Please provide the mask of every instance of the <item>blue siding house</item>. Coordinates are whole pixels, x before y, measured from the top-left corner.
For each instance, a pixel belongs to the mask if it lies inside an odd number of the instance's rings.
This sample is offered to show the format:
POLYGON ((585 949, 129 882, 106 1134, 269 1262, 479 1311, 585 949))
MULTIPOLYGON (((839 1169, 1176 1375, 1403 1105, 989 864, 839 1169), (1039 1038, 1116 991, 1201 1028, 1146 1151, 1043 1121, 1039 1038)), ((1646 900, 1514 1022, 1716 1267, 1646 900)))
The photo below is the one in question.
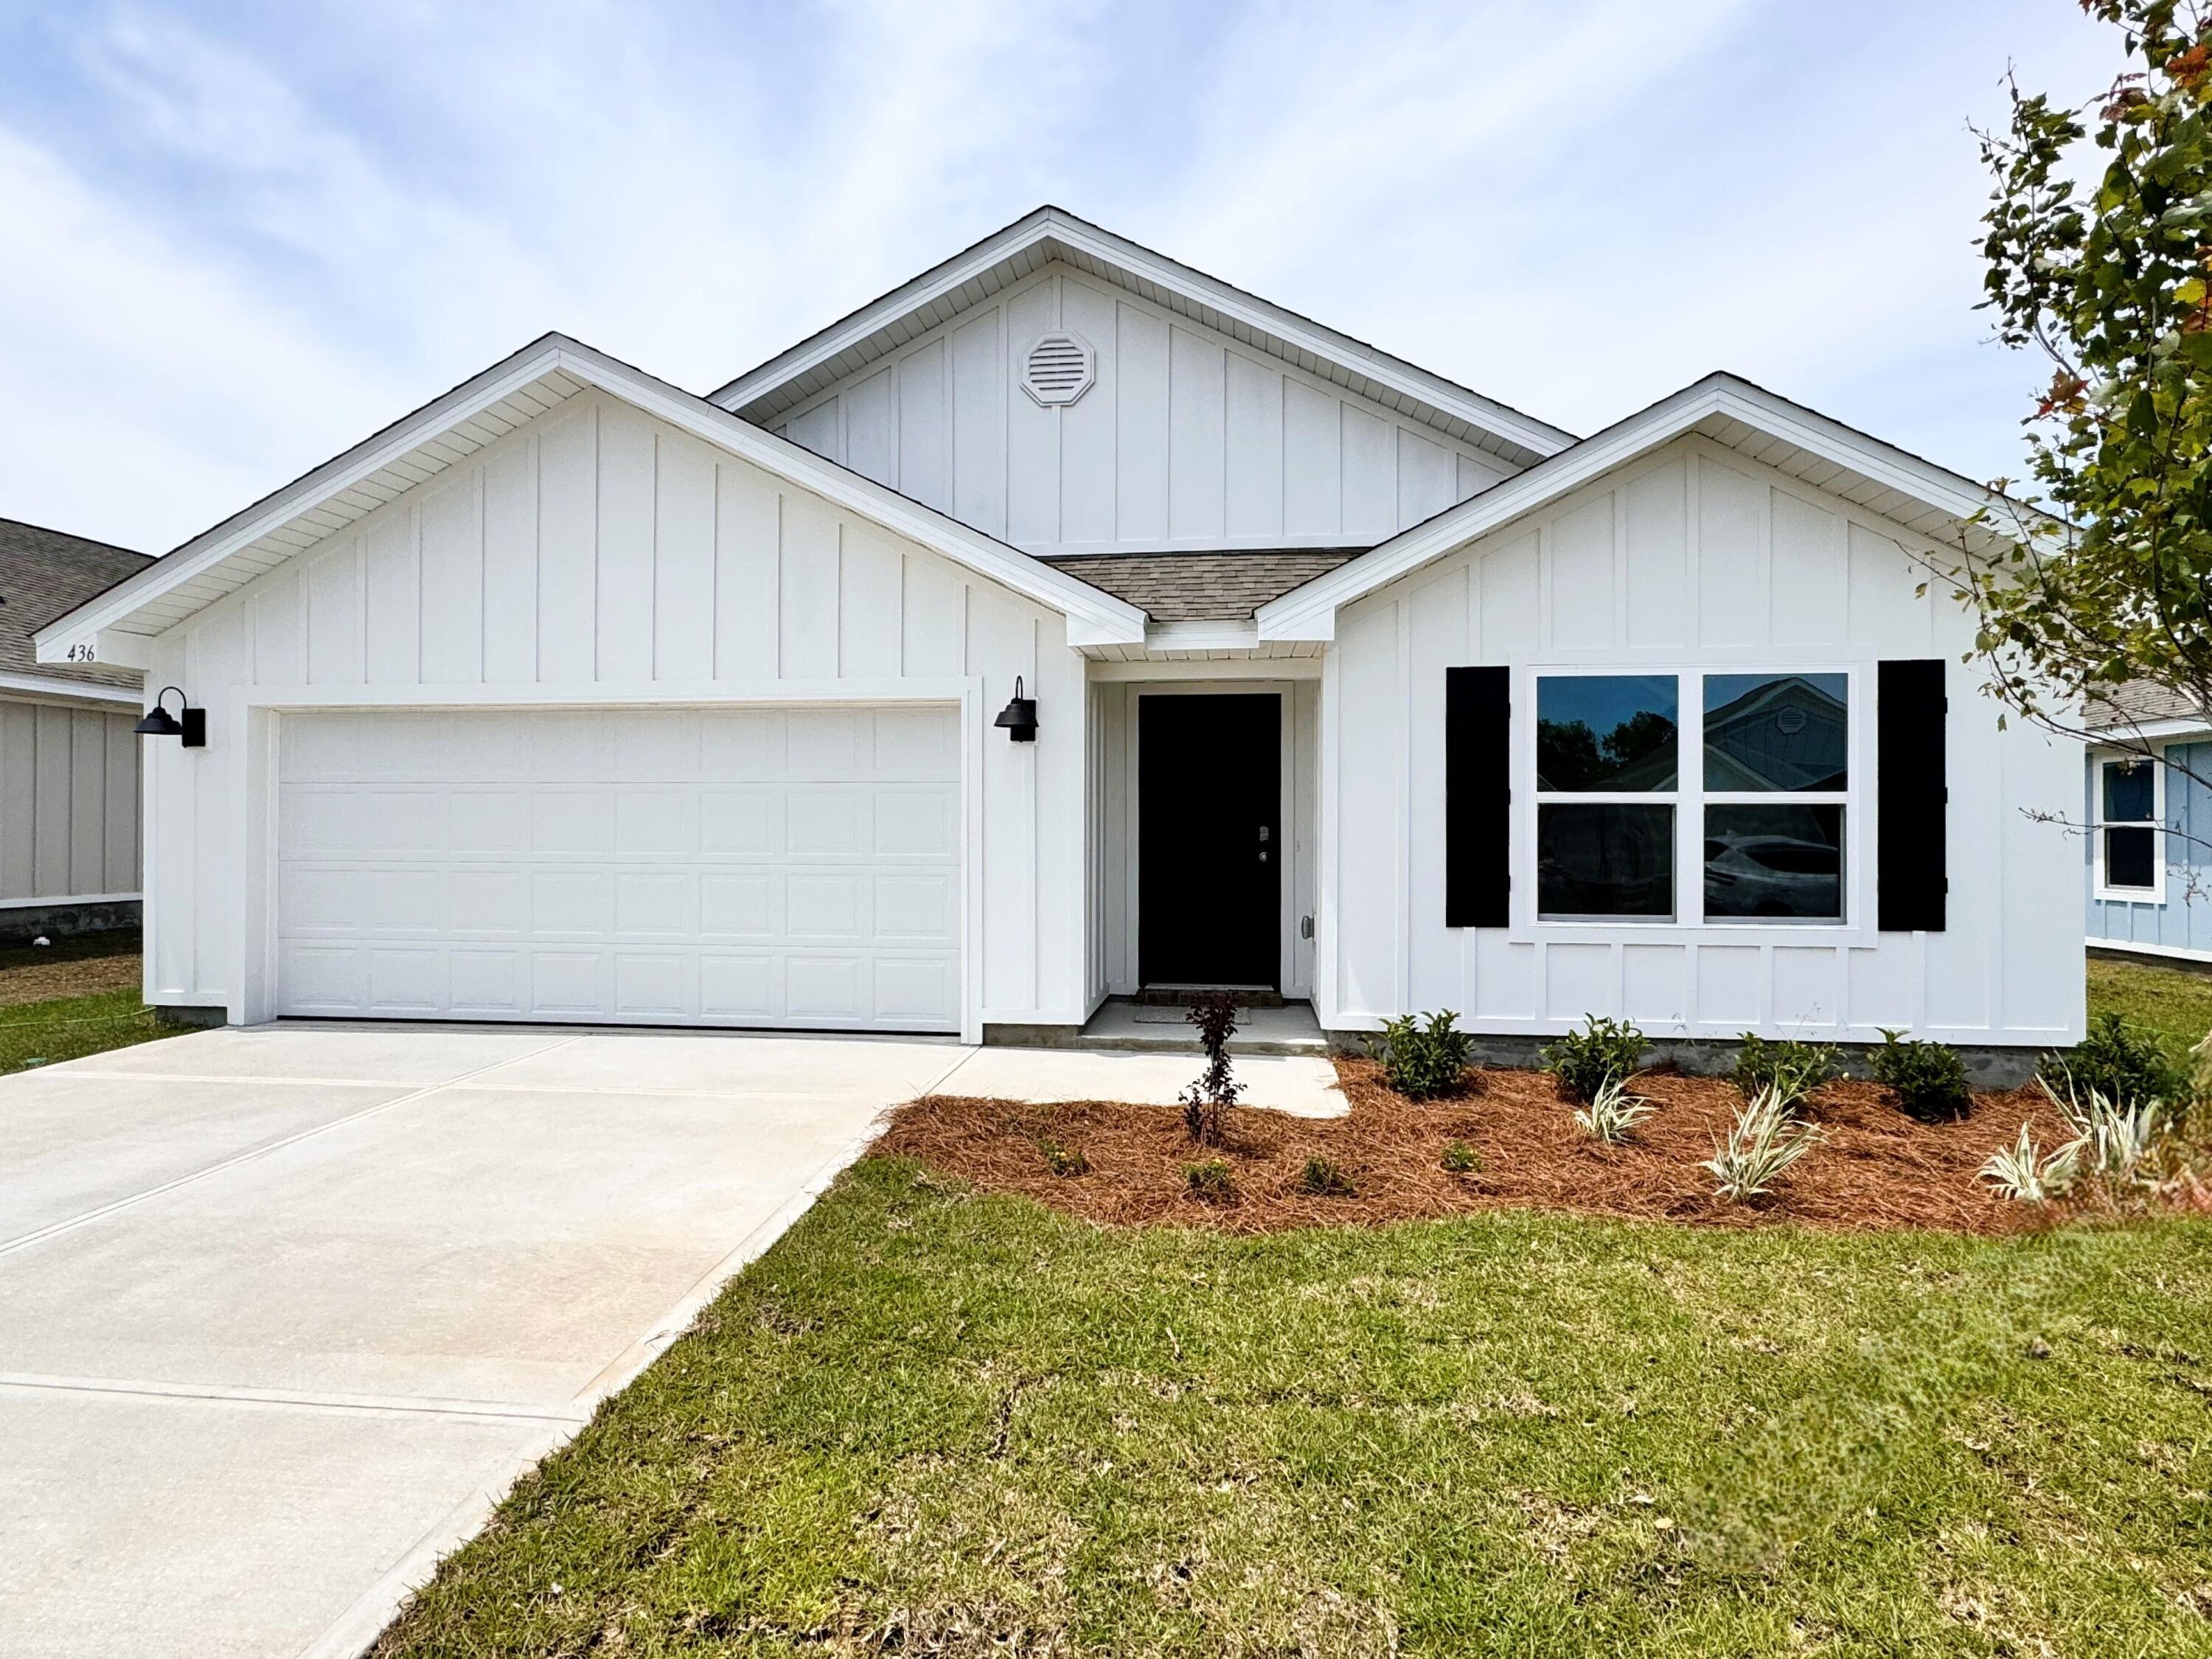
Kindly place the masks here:
POLYGON ((2212 732, 2200 714, 2154 688, 2131 688, 2102 712, 2100 728, 2113 734, 2113 744, 2092 746, 2087 753, 2084 799, 2087 942, 2088 946, 2212 962, 2212 793, 2201 780, 2212 779, 2212 732))

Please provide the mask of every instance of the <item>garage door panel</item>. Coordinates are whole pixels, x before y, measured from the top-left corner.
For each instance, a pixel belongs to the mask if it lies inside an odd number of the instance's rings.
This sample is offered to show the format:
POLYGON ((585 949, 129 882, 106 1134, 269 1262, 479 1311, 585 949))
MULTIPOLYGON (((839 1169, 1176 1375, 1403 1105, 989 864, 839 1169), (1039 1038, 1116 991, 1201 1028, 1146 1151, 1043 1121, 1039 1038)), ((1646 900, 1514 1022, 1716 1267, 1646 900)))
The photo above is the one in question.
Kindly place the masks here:
POLYGON ((781 993, 782 957, 765 952, 708 952, 700 958, 701 1017, 743 1024, 780 1024, 783 1017, 781 993))
POLYGON ((455 945, 447 951, 451 1012, 479 1017, 519 1018, 529 1012, 528 988, 530 981, 527 954, 520 949, 495 949, 455 945))
POLYGON ((957 711, 918 708, 814 710, 443 711, 410 720, 403 741, 384 714, 289 715, 279 742, 278 998, 279 1012, 930 1030, 959 1025, 960 800, 957 711))
POLYGON ((949 790, 939 788, 892 787, 876 792, 872 856, 947 862, 957 856, 958 811, 957 800, 949 790))
POLYGON ((673 1018, 691 1017, 697 1009, 697 958, 691 953, 665 952, 620 952, 615 957, 615 1012, 626 1018, 673 1018))
POLYGON ((538 1014, 564 1018, 591 1018, 611 1011, 611 953, 597 951, 568 951, 540 947, 532 951, 532 1007, 538 1014))
POLYGON ((509 869, 456 867, 448 878, 448 931, 455 936, 526 936, 532 928, 529 878, 524 872, 509 869))
POLYGON ((435 1014, 451 1006, 445 950, 437 945, 414 947, 378 946, 365 951, 370 1012, 383 1014, 435 1014))
POLYGON ((604 940, 613 933, 615 915, 613 871, 604 869, 539 871, 533 875, 532 888, 532 934, 538 939, 568 938, 604 940))
POLYGON ((866 940, 870 929, 865 878, 854 872, 793 873, 784 878, 786 937, 795 943, 859 943, 866 940))
POLYGON ((787 793, 785 852, 791 858, 811 861, 833 858, 867 856, 873 839, 870 797, 862 788, 848 786, 796 786, 787 793))
POLYGON ((875 1010, 878 1018, 917 1024, 957 1024, 957 976, 951 957, 878 957, 874 964, 875 1010))
POLYGON ((652 788, 627 791, 617 800, 614 839, 615 853, 624 857, 693 857, 698 853, 700 826, 696 788, 652 788))
POLYGON ((744 860, 773 858, 781 854, 783 846, 781 831, 783 805, 781 790, 757 785, 744 788, 708 788, 699 801, 700 849, 702 856, 744 860))
POLYGON ((449 850, 454 854, 479 857, 520 858, 528 855, 532 847, 532 805, 529 795, 520 790, 454 787, 449 794, 449 850))
POLYGON ((951 945, 955 941, 957 921, 956 884, 948 875, 919 873, 876 876, 872 878, 873 928, 877 937, 905 944, 951 945))
POLYGON ((696 873, 684 871, 632 870, 619 872, 616 878, 616 931, 626 941, 658 936, 671 939, 691 938, 696 933, 700 912, 699 878, 696 873))
POLYGON ((306 942, 289 942, 279 947, 279 978, 285 993, 285 1012, 349 1014, 365 1012, 369 1002, 365 947, 349 944, 324 945, 306 942))

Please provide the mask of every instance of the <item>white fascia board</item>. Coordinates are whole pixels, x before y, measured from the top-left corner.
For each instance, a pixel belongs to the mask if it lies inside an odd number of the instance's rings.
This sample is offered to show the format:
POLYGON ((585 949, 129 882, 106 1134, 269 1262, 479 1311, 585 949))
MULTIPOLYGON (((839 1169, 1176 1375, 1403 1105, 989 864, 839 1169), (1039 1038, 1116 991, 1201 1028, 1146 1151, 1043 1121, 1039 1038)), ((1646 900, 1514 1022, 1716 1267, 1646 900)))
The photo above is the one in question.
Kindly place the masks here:
POLYGON ((15 672, 0 672, 0 693, 15 693, 59 701, 84 702, 137 708, 143 708, 143 692, 127 688, 111 687, 58 677, 15 672))
POLYGON ((1715 415, 1730 417, 1961 520, 1983 508, 2003 505, 2002 497, 1980 485, 1728 374, 1705 379, 1576 446, 1402 532, 1359 556, 1260 608, 1255 616, 1262 640, 1328 640, 1333 638, 1336 610, 1681 436, 1715 415))
POLYGON ((548 335, 428 404, 176 549, 122 582, 46 625, 33 635, 37 656, 43 662, 63 662, 70 646, 94 641, 100 632, 126 619, 143 604, 189 580, 319 501, 342 493, 402 457, 428 438, 532 383, 558 365, 559 337, 548 335))
POLYGON ((149 600, 186 582, 319 502, 344 491, 422 443, 549 373, 562 370, 925 547, 1079 623, 1103 642, 1138 643, 1143 639, 1145 612, 1123 601, 665 382, 563 336, 550 335, 389 428, 40 630, 35 641, 40 661, 64 661, 68 649, 112 628, 149 600))
POLYGON ((1084 254, 1224 314, 1297 350, 1310 352, 1545 457, 1572 446, 1575 436, 1420 368, 1053 208, 1032 213, 958 257, 863 307, 852 316, 708 394, 708 401, 734 411, 871 337, 889 325, 946 296, 1029 247, 1049 242, 1084 254))
POLYGON ((2097 728, 2091 735, 2092 747, 2123 753, 2125 745, 2138 741, 2202 740, 2212 737, 2212 731, 2200 717, 2181 716, 2149 720, 2110 724, 2097 728))

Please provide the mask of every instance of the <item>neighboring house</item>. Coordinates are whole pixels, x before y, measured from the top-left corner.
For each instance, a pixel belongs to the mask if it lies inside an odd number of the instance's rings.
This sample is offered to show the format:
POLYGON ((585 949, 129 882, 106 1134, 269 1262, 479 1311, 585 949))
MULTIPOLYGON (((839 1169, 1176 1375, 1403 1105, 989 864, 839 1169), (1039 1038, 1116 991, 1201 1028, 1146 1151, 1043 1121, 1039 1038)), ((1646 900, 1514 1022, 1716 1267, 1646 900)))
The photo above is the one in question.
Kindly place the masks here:
POLYGON ((1982 487, 1732 377, 1715 374, 1584 441, 1052 209, 1042 209, 702 398, 562 336, 547 336, 202 536, 40 635, 48 661, 89 647, 206 709, 206 746, 150 738, 149 997, 246 1021, 289 1014, 933 1030, 999 1038, 1082 1025, 1109 994, 1206 983, 1277 988, 1341 1032, 1443 1006, 1480 1031, 1532 1039, 1601 1012, 1693 1039, 1757 1030, 1869 1041, 1884 1026, 2014 1048, 2072 1041, 2084 1019, 2068 839, 2020 810, 2070 807, 2079 757, 1972 697, 1970 619, 1921 586, 1915 556, 1977 535, 1982 487))
POLYGON ((2092 710, 2091 726, 2109 739, 2088 750, 2085 792, 2087 942, 2092 947, 2212 963, 2212 727, 2181 698, 2155 687, 2132 684, 2092 710))
POLYGON ((0 941, 137 923, 140 891, 139 744, 131 731, 142 708, 139 672, 80 660, 40 661, 33 645, 36 629, 154 562, 143 554, 35 526, 0 518, 0 941))

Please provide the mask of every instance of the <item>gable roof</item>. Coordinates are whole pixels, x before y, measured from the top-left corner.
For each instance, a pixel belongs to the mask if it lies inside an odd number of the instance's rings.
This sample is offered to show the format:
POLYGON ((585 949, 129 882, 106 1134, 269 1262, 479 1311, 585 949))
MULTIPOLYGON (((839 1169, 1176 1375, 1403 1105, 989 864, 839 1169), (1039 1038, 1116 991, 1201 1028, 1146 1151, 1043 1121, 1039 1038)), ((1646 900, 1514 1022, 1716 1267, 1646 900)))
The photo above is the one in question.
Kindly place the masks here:
POLYGON ((1360 556, 1261 607, 1255 618, 1261 640, 1332 640, 1336 610, 1687 434, 1695 433, 1932 539, 1954 542, 1963 535, 1972 551, 1989 554, 2009 544, 2002 534, 1966 521, 1983 508, 2026 514, 2027 509, 1989 488, 1725 372, 1717 372, 1562 452, 1386 540, 1360 556))
POLYGON ((116 635, 153 637, 590 386, 598 388, 1067 617, 1071 644, 1140 642, 1144 621, 1141 611, 1003 543, 568 337, 550 332, 362 442, 194 538, 160 560, 37 632, 40 660, 59 661, 70 646, 108 635, 110 660, 129 645, 116 635))
POLYGON ((135 669, 75 663, 40 664, 34 647, 34 631, 58 616, 152 563, 150 556, 52 529, 0 518, 0 688, 32 689, 31 682, 82 686, 92 695, 115 694, 101 700, 137 703, 142 677, 135 669))
POLYGON ((1212 328, 1402 415, 1525 467, 1573 443, 1572 434, 1128 240, 1048 204, 708 394, 711 402, 761 424, 1053 261, 1058 261, 1212 328))

